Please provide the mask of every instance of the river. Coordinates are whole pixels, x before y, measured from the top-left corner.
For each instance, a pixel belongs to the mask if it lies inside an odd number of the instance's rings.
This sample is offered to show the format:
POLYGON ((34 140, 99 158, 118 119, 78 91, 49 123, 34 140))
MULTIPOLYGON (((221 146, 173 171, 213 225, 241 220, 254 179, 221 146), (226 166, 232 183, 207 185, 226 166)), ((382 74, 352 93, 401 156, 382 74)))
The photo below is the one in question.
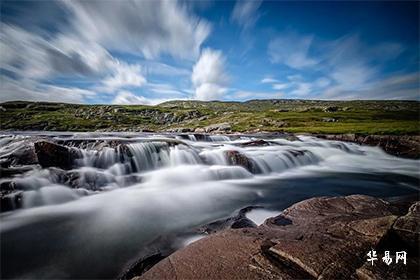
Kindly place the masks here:
POLYGON ((299 136, 295 139, 279 136, 246 136, 131 133, 3 133, 0 139, 0 159, 4 159, 23 147, 45 139, 68 147, 79 155, 69 170, 52 167, 42 167, 37 164, 29 165, 27 171, 7 178, 3 175, 0 183, 13 183, 21 198, 22 204, 0 214, 1 278, 115 278, 138 257, 139 252, 148 244, 159 238, 169 238, 174 247, 179 248, 205 235, 193 230, 214 221, 235 215, 241 209, 248 206, 262 206, 246 215, 257 224, 294 203, 310 197, 364 194, 379 197, 392 197, 419 193, 419 161, 395 157, 387 154, 377 147, 360 146, 356 144, 322 140, 308 136, 299 136))

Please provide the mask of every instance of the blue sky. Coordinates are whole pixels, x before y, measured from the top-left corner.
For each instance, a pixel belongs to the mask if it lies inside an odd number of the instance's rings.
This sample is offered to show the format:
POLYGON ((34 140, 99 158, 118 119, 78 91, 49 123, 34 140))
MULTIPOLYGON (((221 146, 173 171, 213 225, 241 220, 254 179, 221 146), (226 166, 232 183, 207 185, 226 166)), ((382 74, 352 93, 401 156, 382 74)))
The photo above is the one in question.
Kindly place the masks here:
POLYGON ((0 101, 23 100, 70 102, 78 103, 151 104, 177 99, 214 100, 237 100, 287 98, 310 99, 419 99, 419 2, 379 2, 247 1, 124 1, 3 1, 1 7, 0 66, 1 70, 0 101))

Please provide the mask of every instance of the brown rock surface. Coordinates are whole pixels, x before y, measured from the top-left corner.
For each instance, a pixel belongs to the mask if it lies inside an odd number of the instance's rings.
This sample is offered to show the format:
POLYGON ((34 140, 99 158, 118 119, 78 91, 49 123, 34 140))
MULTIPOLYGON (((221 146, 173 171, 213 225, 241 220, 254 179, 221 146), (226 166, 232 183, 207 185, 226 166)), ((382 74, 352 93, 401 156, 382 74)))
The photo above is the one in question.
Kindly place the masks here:
POLYGON ((410 136, 382 135, 372 135, 350 134, 341 134, 339 135, 316 135, 317 137, 329 140, 352 142, 362 145, 377 146, 381 147, 385 151, 390 154, 403 157, 416 159, 420 158, 420 135, 410 136))
POLYGON ((38 160, 39 164, 44 168, 49 167, 58 167, 64 169, 71 169, 74 163, 74 160, 81 157, 81 156, 77 150, 67 147, 53 143, 45 141, 41 141, 34 143, 35 150, 38 160))
POLYGON ((195 242, 167 257, 137 279, 301 279, 375 279, 382 276, 411 275, 406 272, 407 267, 387 267, 376 270, 366 264, 367 252, 378 246, 392 230, 393 225, 398 217, 394 215, 395 209, 388 203, 382 200, 362 195, 351 195, 353 196, 328 198, 324 197, 306 200, 296 204, 285 210, 281 215, 269 219, 260 227, 234 230, 226 230, 195 242))
POLYGON ((415 202, 409 209, 407 215, 401 217, 397 220, 393 226, 393 229, 398 236, 412 247, 418 247, 420 243, 420 202, 415 202))
POLYGON ((235 150, 229 150, 224 152, 227 160, 230 165, 238 165, 243 167, 252 173, 260 173, 261 171, 256 164, 253 159, 249 158, 245 155, 235 150))

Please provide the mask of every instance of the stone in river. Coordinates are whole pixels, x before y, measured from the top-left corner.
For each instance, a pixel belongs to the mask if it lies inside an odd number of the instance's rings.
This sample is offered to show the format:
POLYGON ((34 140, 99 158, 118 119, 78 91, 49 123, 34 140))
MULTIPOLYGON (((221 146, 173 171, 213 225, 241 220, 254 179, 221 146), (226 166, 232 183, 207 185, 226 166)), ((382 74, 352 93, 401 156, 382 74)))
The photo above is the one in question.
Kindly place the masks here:
POLYGON ((64 169, 71 169, 74 165, 74 160, 81 157, 80 152, 76 149, 71 148, 50 142, 44 141, 40 141, 35 143, 34 142, 35 151, 38 158, 38 162, 43 168, 50 167, 58 167, 64 169))

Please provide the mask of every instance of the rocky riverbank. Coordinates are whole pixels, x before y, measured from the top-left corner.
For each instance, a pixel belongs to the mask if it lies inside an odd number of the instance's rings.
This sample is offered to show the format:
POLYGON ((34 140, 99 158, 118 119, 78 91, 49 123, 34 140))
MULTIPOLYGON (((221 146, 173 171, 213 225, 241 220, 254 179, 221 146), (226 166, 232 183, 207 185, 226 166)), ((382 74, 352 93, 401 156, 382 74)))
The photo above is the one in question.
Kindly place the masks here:
POLYGON ((137 276, 131 274, 133 280, 148 279, 323 279, 416 279, 420 278, 419 269, 420 202, 408 203, 407 201, 395 203, 363 195, 353 195, 344 197, 328 197, 313 198, 297 203, 283 211, 279 216, 267 219, 263 225, 257 227, 251 223, 241 223, 243 228, 225 230, 197 241, 167 257, 155 265, 139 271, 137 276), (397 264, 395 253, 403 250, 408 254, 405 265, 400 259, 397 264), (393 260, 388 266, 382 261, 385 251, 390 251, 390 256, 393 260), (367 255, 372 250, 376 252, 377 258, 372 266, 367 255))
POLYGON ((361 145, 378 146, 388 153, 397 156, 416 159, 420 158, 420 135, 412 136, 379 135, 348 134, 333 135, 325 134, 319 134, 314 136, 321 138, 321 139, 351 142, 361 145))

